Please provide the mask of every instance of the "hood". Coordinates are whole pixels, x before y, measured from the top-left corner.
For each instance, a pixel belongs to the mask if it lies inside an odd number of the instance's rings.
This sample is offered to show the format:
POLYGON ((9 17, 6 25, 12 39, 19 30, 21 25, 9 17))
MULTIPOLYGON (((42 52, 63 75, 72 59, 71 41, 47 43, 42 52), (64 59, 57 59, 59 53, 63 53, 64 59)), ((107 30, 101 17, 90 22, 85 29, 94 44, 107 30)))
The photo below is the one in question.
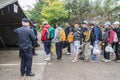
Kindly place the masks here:
POLYGON ((44 25, 43 29, 44 28, 50 28, 50 26, 51 25, 48 24, 44 25))

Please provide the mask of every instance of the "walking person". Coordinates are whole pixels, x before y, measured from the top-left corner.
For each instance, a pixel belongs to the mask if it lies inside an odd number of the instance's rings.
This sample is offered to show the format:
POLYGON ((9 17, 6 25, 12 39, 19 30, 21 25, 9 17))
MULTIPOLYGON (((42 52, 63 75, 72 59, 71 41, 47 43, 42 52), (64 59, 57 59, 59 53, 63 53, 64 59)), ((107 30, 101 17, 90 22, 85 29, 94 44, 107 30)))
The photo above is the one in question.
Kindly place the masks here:
MULTIPOLYGON (((66 29, 65 27, 65 32, 67 39, 68 37, 68 36, 72 31, 73 33, 73 28, 71 27, 69 23, 65 23, 66 29)), ((66 40, 67 46, 67 53, 68 55, 71 54, 71 43, 67 41, 66 40)))
POLYGON ((31 29, 28 28, 30 24, 29 25, 29 20, 27 18, 23 18, 22 21, 22 27, 19 28, 14 30, 15 34, 16 32, 18 36, 18 39, 19 49, 21 53, 21 65, 20 70, 22 78, 26 73, 26 76, 34 76, 35 74, 30 71, 32 71, 31 67, 32 69, 32 57, 33 59, 32 52, 33 44, 35 44, 36 37, 31 29))
POLYGON ((47 35, 48 31, 48 29, 52 27, 48 24, 47 20, 46 22, 45 20, 44 25, 42 29, 41 41, 44 43, 44 49, 46 53, 47 56, 45 60, 48 61, 46 60, 51 60, 51 55, 50 51, 51 47, 51 41, 52 39, 47 38, 48 33, 47 35))
POLYGON ((74 37, 73 46, 73 53, 74 53, 72 62, 74 62, 78 61, 78 57, 79 53, 80 49, 79 51, 80 47, 80 42, 82 37, 81 28, 80 28, 78 23, 75 23, 74 25, 74 29, 73 33, 74 37))
POLYGON ((62 29, 61 25, 58 21, 56 24, 55 35, 54 39, 56 48, 57 60, 60 61, 61 61, 62 57, 62 50, 63 46, 62 46, 64 41, 66 40, 66 37, 64 29, 62 29))
POLYGON ((104 25, 105 29, 105 32, 103 36, 104 44, 104 59, 101 60, 107 63, 111 62, 110 57, 110 50, 112 47, 114 36, 114 32, 111 27, 111 23, 110 22, 106 22, 104 25))
POLYGON ((118 40, 117 42, 114 42, 115 48, 116 60, 116 62, 120 62, 120 25, 119 27, 120 23, 119 21, 115 21, 113 24, 114 26, 114 30, 117 34, 118 40))

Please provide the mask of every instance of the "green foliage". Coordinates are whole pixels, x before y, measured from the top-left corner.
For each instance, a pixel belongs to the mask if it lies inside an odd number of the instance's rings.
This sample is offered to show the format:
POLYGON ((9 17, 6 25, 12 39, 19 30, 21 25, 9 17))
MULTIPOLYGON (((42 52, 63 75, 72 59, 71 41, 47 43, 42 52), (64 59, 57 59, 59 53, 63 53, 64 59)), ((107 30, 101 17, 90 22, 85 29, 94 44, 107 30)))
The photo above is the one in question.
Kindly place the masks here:
POLYGON ((38 29, 39 28, 42 26, 43 22, 47 20, 53 27, 54 23, 59 22, 57 21, 62 22, 64 22, 67 18, 68 20, 68 11, 65 6, 65 3, 63 1, 59 0, 39 0, 35 6, 35 7, 32 11, 28 11, 26 12, 28 16, 31 20, 35 20, 35 21, 39 22, 40 27, 39 25, 38 29))
POLYGON ((58 0, 45 0, 47 4, 48 5, 44 5, 43 9, 42 7, 42 12, 41 13, 42 19, 48 20, 47 21, 51 24, 53 24, 59 21, 62 22, 68 18, 68 12, 65 7, 65 5, 62 1, 58 0))
POLYGON ((87 20, 91 22, 94 21, 97 23, 98 21, 99 23, 102 22, 100 23, 107 21, 114 21, 119 19, 120 11, 120 5, 118 3, 119 0, 70 0, 72 1, 67 0, 67 4, 66 5, 67 9, 69 9, 69 18, 71 22, 79 22, 83 20, 87 20))
POLYGON ((57 21, 62 22, 68 21, 72 23, 79 22, 83 20, 88 20, 90 22, 100 23, 101 24, 106 21, 114 21, 119 19, 120 17, 120 5, 118 3, 119 0, 38 0, 37 4, 36 4, 34 9, 32 11, 28 11, 26 12, 29 18, 38 22, 39 22, 39 25, 42 25, 43 22, 47 20, 53 27, 54 23, 59 22, 57 21))

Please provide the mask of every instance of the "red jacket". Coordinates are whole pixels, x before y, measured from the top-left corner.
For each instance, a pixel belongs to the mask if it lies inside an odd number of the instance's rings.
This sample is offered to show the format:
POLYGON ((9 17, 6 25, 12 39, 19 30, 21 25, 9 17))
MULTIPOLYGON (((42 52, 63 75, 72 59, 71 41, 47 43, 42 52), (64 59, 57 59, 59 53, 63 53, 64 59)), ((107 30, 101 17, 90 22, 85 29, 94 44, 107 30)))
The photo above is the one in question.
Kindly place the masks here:
POLYGON ((41 40, 43 41, 47 40, 46 33, 47 33, 47 29, 51 27, 49 26, 51 25, 47 24, 43 26, 41 36, 41 40))
POLYGON ((106 42, 107 42, 111 44, 113 43, 114 37, 114 31, 112 30, 109 31, 109 36, 106 40, 106 42))

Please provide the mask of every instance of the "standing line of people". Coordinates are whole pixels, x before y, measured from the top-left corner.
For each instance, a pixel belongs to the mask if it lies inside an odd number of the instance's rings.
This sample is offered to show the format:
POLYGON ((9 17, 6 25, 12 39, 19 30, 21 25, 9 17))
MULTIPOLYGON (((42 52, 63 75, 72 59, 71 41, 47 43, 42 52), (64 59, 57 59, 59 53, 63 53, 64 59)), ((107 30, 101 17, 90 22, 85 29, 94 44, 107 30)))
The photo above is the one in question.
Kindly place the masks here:
MULTIPOLYGON (((46 61, 51 60, 51 45, 53 41, 55 44, 57 59, 58 61, 62 61, 62 53, 63 55, 62 49, 65 48, 65 43, 67 48, 67 53, 68 55, 72 55, 72 62, 74 62, 78 61, 78 58, 82 59, 86 62, 90 61, 92 58, 92 62, 97 62, 98 60, 98 55, 103 54, 103 58, 102 61, 107 63, 111 62, 111 55, 115 54, 115 60, 117 63, 120 62, 120 23, 119 21, 115 21, 112 25, 111 22, 106 22, 104 25, 104 30, 100 30, 102 29, 93 23, 90 23, 90 24, 86 21, 82 21, 81 24, 77 23, 75 23, 73 27, 68 23, 65 23, 66 28, 64 30, 60 22, 55 23, 56 27, 55 29, 46 21, 45 20, 41 33, 41 41, 42 41, 44 45, 44 49, 46 53, 46 57, 45 59, 46 61), (103 48, 101 50, 100 45, 100 43, 103 48), (103 53, 102 51, 103 49, 103 53)), ((19 51, 21 59, 21 64, 20 68, 21 76, 24 76, 26 73, 26 76, 33 76, 36 74, 32 73, 32 61, 33 55, 38 55, 35 53, 35 49, 37 42, 37 37, 36 22, 31 23, 34 24, 31 26, 29 21, 27 18, 23 18, 22 21, 22 27, 15 29, 14 32, 18 35, 18 39, 19 51)))
POLYGON ((112 24, 110 22, 106 22, 104 25, 104 30, 106 31, 100 30, 102 29, 93 23, 89 23, 86 21, 82 21, 80 26, 77 22, 76 24, 75 22, 74 27, 70 27, 72 26, 68 23, 65 23, 66 28, 65 28, 64 32, 63 29, 60 23, 56 23, 56 27, 53 41, 55 42, 56 52, 57 56, 57 60, 61 60, 62 58, 63 41, 65 43, 66 41, 67 53, 73 55, 73 59, 72 62, 77 62, 80 55, 80 59, 84 59, 84 61, 88 62, 92 57, 92 62, 97 62, 98 60, 98 54, 103 54, 103 56, 105 58, 101 60, 105 62, 111 62, 110 57, 110 55, 115 53, 116 55, 116 62, 120 62, 120 57, 119 52, 120 54, 120 48, 119 50, 120 45, 118 44, 120 44, 119 39, 120 41, 119 34, 120 32, 119 23, 120 25, 119 21, 117 21, 112 24), (102 42, 103 49, 103 53, 102 52, 100 45, 102 42), (61 36, 61 34, 63 39, 64 37, 64 40, 60 40, 61 36), (62 30, 62 34, 60 33, 62 30), (64 34, 65 32, 65 36, 64 34), (72 48, 71 46, 72 44, 72 48))

